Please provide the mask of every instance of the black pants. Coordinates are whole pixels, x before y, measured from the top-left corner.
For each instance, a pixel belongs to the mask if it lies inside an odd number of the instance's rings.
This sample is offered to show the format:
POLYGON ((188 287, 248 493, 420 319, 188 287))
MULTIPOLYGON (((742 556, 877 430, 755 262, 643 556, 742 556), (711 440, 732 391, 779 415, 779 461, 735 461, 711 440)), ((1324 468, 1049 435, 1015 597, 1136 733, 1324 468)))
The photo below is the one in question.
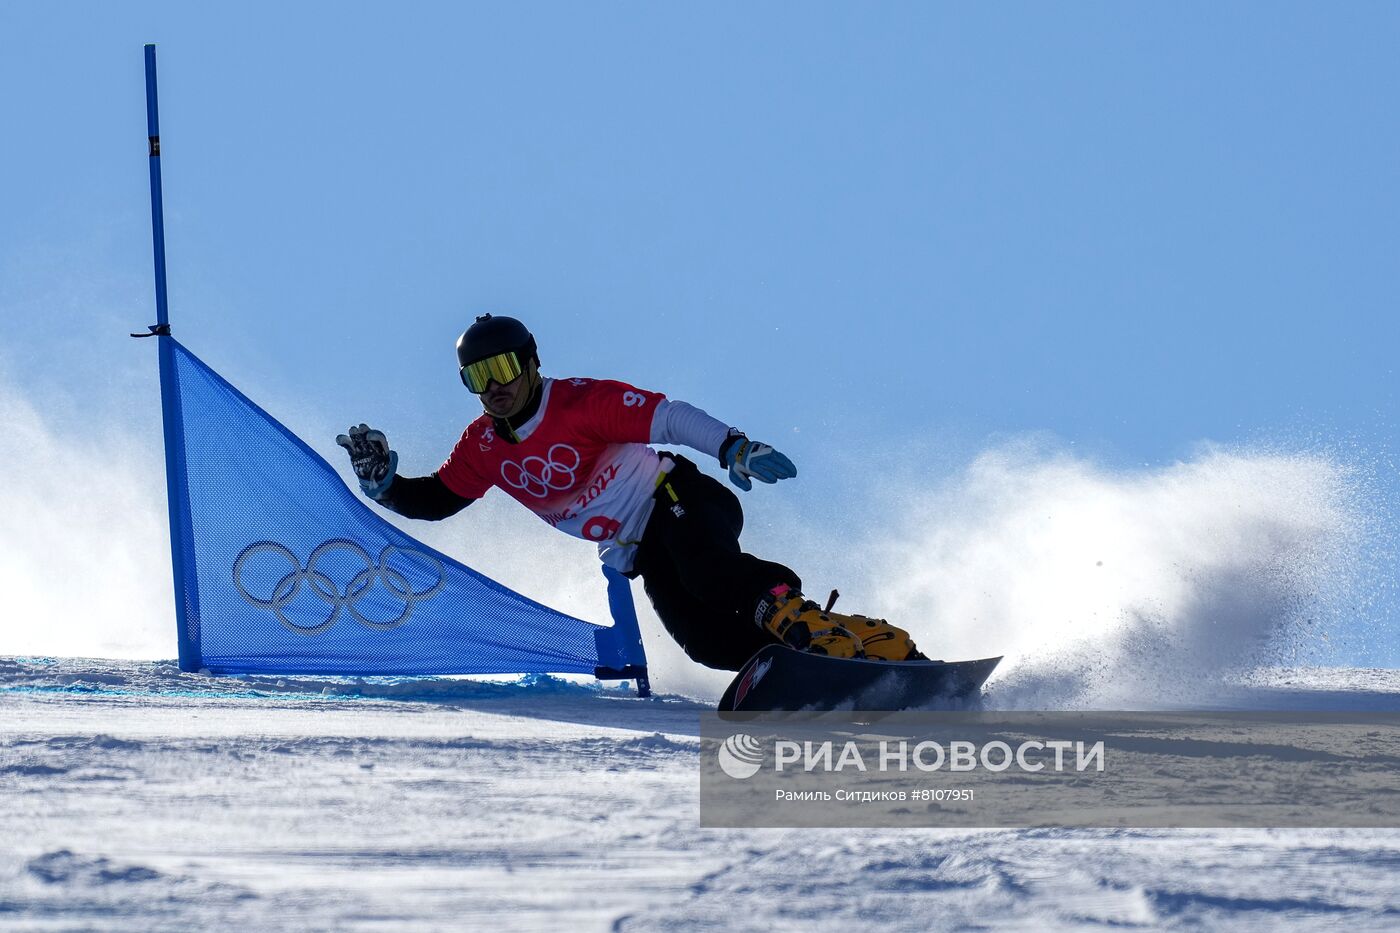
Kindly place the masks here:
POLYGON ((782 582, 800 590, 801 581, 790 568, 743 553, 738 542, 744 519, 738 498, 722 484, 704 474, 683 457, 667 455, 677 463, 656 494, 656 505, 645 529, 631 576, 641 576, 646 592, 665 628, 694 661, 716 669, 737 670, 758 650, 776 640, 755 623, 754 612, 761 596, 782 582))

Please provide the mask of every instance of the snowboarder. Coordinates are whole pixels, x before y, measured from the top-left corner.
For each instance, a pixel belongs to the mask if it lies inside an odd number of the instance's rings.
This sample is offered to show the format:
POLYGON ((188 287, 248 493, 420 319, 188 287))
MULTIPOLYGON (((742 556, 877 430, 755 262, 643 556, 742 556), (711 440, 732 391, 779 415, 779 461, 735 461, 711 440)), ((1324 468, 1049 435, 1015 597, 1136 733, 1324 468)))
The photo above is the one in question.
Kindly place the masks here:
POLYGON ((735 487, 749 491, 755 478, 768 484, 797 475, 789 458, 686 403, 613 380, 542 377, 535 338, 518 319, 485 314, 461 335, 456 346, 462 382, 480 399, 485 412, 468 426, 442 467, 426 477, 402 477, 396 471, 398 458, 383 433, 361 423, 336 439, 348 451, 363 493, 382 506, 409 518, 439 520, 456 514, 495 485, 559 530, 598 543, 601 561, 632 578, 639 577, 663 625, 693 660, 710 667, 737 671, 755 652, 775 642, 822 655, 922 661, 907 632, 882 620, 827 611, 802 595, 800 578, 788 567, 743 552, 738 541, 744 519, 737 497, 681 455, 653 450, 648 444, 681 444, 717 457, 735 487))

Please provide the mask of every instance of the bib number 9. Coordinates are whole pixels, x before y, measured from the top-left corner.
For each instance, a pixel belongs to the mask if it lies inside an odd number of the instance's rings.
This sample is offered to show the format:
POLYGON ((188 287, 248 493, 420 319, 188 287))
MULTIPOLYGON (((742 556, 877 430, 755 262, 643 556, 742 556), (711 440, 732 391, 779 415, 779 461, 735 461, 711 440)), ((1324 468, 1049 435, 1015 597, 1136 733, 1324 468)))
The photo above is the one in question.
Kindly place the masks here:
POLYGON ((620 530, 620 522, 614 519, 603 516, 596 516, 585 523, 582 529, 583 536, 588 540, 599 542, 614 538, 620 530))

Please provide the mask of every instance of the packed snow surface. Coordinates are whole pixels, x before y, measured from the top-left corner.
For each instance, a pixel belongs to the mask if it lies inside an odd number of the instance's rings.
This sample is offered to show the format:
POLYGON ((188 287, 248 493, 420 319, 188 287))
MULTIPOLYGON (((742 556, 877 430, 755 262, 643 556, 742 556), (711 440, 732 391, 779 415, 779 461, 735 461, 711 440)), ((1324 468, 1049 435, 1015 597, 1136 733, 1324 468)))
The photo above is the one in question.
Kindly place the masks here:
MULTIPOLYGON (((707 705, 679 697, 636 698, 630 691, 538 678, 501 684, 455 679, 209 678, 148 662, 0 658, 0 790, 5 838, 0 847, 0 930, 461 930, 1061 929, 1138 928, 1237 930, 1317 929, 1386 930, 1400 926, 1400 830, 1219 830, 706 830, 698 827, 698 723, 707 705)), ((1233 703, 1250 708, 1400 708, 1400 675, 1391 671, 1293 670, 1235 688, 1233 703)))

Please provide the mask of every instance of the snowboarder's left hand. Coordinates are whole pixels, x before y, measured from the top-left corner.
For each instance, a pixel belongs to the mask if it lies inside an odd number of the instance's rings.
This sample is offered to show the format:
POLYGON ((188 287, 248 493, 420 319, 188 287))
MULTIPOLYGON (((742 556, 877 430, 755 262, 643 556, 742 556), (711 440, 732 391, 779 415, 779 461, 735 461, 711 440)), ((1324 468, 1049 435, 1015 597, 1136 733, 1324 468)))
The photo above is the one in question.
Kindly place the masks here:
POLYGON ((790 459, 769 445, 752 441, 742 434, 736 433, 730 436, 721 449, 720 454, 721 463, 728 469, 730 481, 741 490, 748 491, 752 488, 751 478, 757 478, 762 482, 771 484, 780 479, 795 477, 797 472, 795 466, 790 459))
POLYGON ((347 449, 351 458, 352 465, 362 490, 366 496, 372 499, 378 499, 387 491, 394 478, 398 459, 397 453, 389 448, 385 434, 362 423, 348 429, 348 434, 337 435, 337 444, 347 449))

